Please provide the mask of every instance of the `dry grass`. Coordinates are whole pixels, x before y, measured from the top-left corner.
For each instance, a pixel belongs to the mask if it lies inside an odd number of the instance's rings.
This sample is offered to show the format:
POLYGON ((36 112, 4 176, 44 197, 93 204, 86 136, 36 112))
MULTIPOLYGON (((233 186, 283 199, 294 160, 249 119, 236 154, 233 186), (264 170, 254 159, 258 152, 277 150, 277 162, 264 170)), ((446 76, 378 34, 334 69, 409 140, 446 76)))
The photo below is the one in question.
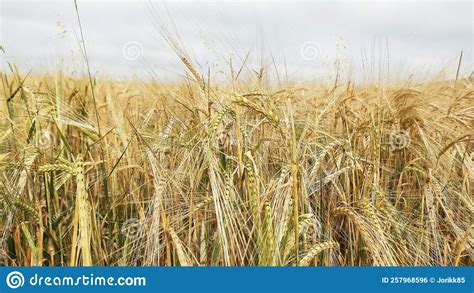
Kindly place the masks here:
POLYGON ((208 84, 188 62, 188 67, 197 82, 177 85, 126 83, 96 80, 91 91, 90 80, 79 80, 60 75, 53 77, 27 77, 3 73, 0 100, 0 188, 2 216, 1 261, 7 265, 200 265, 252 266, 321 265, 326 266, 393 265, 412 266, 473 265, 473 193, 474 163, 473 158, 474 94, 472 82, 459 78, 456 84, 447 81, 388 87, 343 85, 271 86, 259 79, 254 83, 236 81, 230 86, 208 84))

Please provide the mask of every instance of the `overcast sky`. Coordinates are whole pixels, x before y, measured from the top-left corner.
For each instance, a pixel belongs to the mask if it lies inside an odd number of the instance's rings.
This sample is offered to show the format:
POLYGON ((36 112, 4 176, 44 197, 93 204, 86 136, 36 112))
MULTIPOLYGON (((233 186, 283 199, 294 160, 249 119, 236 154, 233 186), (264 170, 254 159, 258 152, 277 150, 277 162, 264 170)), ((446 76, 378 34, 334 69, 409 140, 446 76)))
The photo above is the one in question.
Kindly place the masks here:
MULTIPOLYGON (((381 74, 405 79, 412 74, 419 78, 431 76, 444 69, 448 76, 454 75, 460 52, 464 52, 462 71, 467 74, 473 70, 473 2, 386 2, 382 3, 360 2, 306 2, 302 3, 284 2, 189 2, 111 1, 95 2, 78 0, 86 47, 94 75, 116 78, 148 78, 152 76, 164 80, 175 79, 185 71, 176 55, 160 35, 160 23, 165 24, 168 32, 177 36, 203 74, 211 71, 213 78, 228 76, 228 60, 232 57, 235 69, 239 67, 249 53, 248 68, 257 70, 261 60, 268 66, 268 71, 275 77, 283 78, 287 73, 290 77, 327 78, 334 72, 334 60, 340 60, 342 70, 352 73, 359 80, 373 78, 381 74)), ((78 44, 79 29, 73 1, 0 1, 0 43, 7 54, 1 53, 1 65, 4 69, 7 60, 25 71, 32 69, 36 73, 54 72, 59 67, 70 73, 84 72, 84 62, 78 44)))

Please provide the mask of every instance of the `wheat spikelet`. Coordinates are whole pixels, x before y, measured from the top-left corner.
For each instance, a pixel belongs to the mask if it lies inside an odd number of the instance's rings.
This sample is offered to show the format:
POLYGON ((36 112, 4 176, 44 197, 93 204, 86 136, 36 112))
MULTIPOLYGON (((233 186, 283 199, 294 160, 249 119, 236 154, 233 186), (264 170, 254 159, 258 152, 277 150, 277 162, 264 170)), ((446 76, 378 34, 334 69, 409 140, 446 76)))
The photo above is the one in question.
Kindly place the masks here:
POLYGON ((85 171, 84 168, 84 163, 81 156, 79 156, 76 163, 76 170, 77 174, 76 176, 77 186, 76 197, 78 213, 79 240, 82 258, 83 266, 92 266, 92 259, 90 247, 91 243, 91 224, 90 219, 91 213, 89 204, 87 200, 85 171))
POLYGON ((233 182, 232 175, 228 173, 230 173, 231 172, 226 172, 224 175, 224 197, 226 201, 231 202, 234 200, 232 191, 233 187, 233 182))
POLYGON ((254 219, 255 224, 258 224, 259 220, 259 207, 257 191, 257 187, 256 178, 252 163, 249 159, 246 164, 246 168, 248 177, 247 176, 248 180, 247 187, 248 199, 250 203, 250 208, 252 215, 253 221, 254 219))
POLYGON ((161 152, 166 152, 169 150, 170 146, 172 143, 172 139, 169 138, 171 137, 173 130, 175 123, 176 125, 176 120, 177 119, 173 118, 168 121, 168 122, 163 128, 161 132, 160 132, 156 141, 158 148, 161 152))
POLYGON ((30 203, 20 198, 16 198, 14 201, 13 205, 17 208, 24 212, 35 220, 38 221, 39 219, 39 214, 37 209, 30 203))
POLYGON ((440 239, 441 237, 438 230, 439 230, 438 225, 436 214, 435 203, 435 196, 431 188, 431 184, 426 184, 423 189, 423 195, 428 216, 428 224, 430 227, 430 232, 432 239, 431 246, 433 247, 436 254, 434 258, 435 262, 440 262, 441 260, 442 251, 440 239))
POLYGON ((211 128, 212 128, 213 133, 216 133, 218 129, 219 125, 222 121, 225 115, 230 111, 228 108, 224 108, 224 109, 220 111, 216 114, 212 120, 211 128))
POLYGON ((46 165, 40 166, 38 170, 41 172, 50 172, 59 171, 68 173, 72 175, 76 175, 76 169, 66 164, 49 164, 51 165, 46 165))
POLYGON ((328 242, 319 243, 312 247, 300 261, 298 264, 300 266, 307 266, 311 261, 314 257, 323 251, 329 249, 334 248, 338 246, 338 243, 333 241, 326 241, 328 242))
MULTIPOLYGON (((370 223, 368 223, 361 217, 352 209, 348 207, 338 207, 333 210, 334 215, 338 216, 342 215, 348 217, 358 228, 363 238, 367 245, 367 250, 372 256, 374 260, 374 265, 381 265, 385 263, 380 255, 380 243, 381 239, 378 239, 374 234, 373 229, 371 229, 370 223)), ((377 226, 377 231, 379 231, 377 226)))
POLYGON ((200 202, 195 205, 191 213, 194 213, 205 207, 207 205, 213 201, 213 200, 212 196, 206 196, 205 198, 200 201, 200 202))
POLYGON ((377 210, 380 211, 381 215, 386 218, 390 229, 391 227, 395 235, 399 241, 403 244, 406 240, 402 238, 402 233, 400 227, 403 223, 400 223, 400 219, 398 211, 384 194, 377 187, 377 210))
MULTIPOLYGON (((284 259, 286 260, 291 253, 291 252, 295 247, 295 231, 294 227, 289 231, 287 231, 286 240, 284 241, 283 258, 284 259)), ((307 228, 313 225, 314 220, 314 216, 311 214, 303 214, 299 216, 298 225, 298 231, 299 235, 303 234, 307 228)))
POLYGON ((262 225, 262 233, 261 240, 259 244, 261 246, 259 250, 260 250, 261 254, 259 260, 259 265, 265 266, 269 266, 273 265, 274 252, 275 246, 274 232, 272 216, 271 211, 271 207, 267 201, 264 206, 264 213, 262 225))
POLYGON ((239 94, 243 97, 259 96, 262 97, 268 95, 262 92, 260 92, 254 91, 256 92, 251 92, 239 94))
POLYGON ((331 153, 338 147, 343 145, 347 142, 343 140, 335 140, 324 147, 317 156, 314 164, 310 174, 310 177, 314 176, 313 173, 317 172, 327 155, 331 153))
POLYGON ((185 249, 181 241, 172 227, 168 226, 166 226, 167 231, 169 234, 172 240, 177 252, 178 259, 180 263, 181 266, 192 266, 192 262, 191 260, 185 251, 185 249))
POLYGON ((366 216, 370 220, 370 224, 375 226, 376 230, 381 234, 379 235, 383 235, 384 231, 381 226, 379 219, 376 213, 376 211, 373 205, 369 201, 367 198, 363 198, 359 203, 359 206, 362 214, 366 216))
POLYGON ((190 61, 185 56, 181 56, 181 58, 180 58, 183 63, 187 68, 198 83, 202 90, 205 91, 206 89, 206 84, 201 76, 198 72, 194 67, 190 61))
POLYGON ((239 95, 234 95, 233 103, 237 103, 236 104, 241 106, 246 107, 251 110, 264 116, 276 126, 280 123, 280 119, 277 113, 270 109, 266 110, 266 108, 259 105, 251 101, 247 98, 245 96, 239 95))
POLYGON ((208 259, 207 251, 206 232, 206 225, 204 221, 201 224, 200 234, 199 245, 199 261, 202 265, 203 264, 207 263, 208 259))

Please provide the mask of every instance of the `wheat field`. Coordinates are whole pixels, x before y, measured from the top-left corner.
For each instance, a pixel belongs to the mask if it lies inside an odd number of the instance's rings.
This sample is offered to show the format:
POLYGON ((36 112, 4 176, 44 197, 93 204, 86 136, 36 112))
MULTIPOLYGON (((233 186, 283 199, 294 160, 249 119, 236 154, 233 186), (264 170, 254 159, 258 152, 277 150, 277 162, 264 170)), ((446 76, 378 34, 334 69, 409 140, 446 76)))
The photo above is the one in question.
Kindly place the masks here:
POLYGON ((224 84, 206 80, 184 56, 182 61, 189 71, 188 80, 179 83, 121 82, 91 78, 80 79, 61 74, 41 76, 23 74, 14 68, 1 74, 0 115, 0 162, 1 232, 0 263, 13 266, 383 266, 464 266, 473 264, 474 87, 471 79, 462 77, 451 80, 385 85, 371 84, 357 85, 350 81, 335 83, 297 83, 269 84, 262 75, 242 81, 231 71, 232 83, 224 84))

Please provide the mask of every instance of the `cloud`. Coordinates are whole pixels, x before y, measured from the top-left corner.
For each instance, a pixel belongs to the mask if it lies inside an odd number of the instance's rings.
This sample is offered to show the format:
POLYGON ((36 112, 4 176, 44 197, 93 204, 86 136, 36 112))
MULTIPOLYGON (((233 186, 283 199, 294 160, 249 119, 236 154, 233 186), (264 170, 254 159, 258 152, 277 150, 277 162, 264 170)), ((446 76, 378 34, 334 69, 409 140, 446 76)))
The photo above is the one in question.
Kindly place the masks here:
MULTIPOLYGON (((161 79, 173 79, 184 69, 173 52, 160 36, 159 23, 167 23, 170 30, 176 28, 179 39, 205 72, 210 68, 216 73, 228 70, 228 60, 231 56, 238 64, 250 51, 249 68, 259 66, 263 55, 268 64, 282 72, 287 70, 296 77, 323 77, 333 69, 335 59, 344 54, 349 68, 361 78, 376 74, 378 60, 390 63, 391 70, 403 77, 411 74, 426 75, 427 68, 432 68, 432 75, 441 66, 455 64, 461 50, 464 51, 464 72, 472 68, 472 2, 384 2, 380 3, 354 2, 304 2, 300 3, 278 2, 240 2, 234 3, 210 2, 173 2, 169 3, 127 2, 78 2, 89 58, 95 73, 124 79, 135 74, 146 79, 153 70, 161 79), (131 41, 140 43, 143 51, 140 60, 129 60, 123 56, 123 46, 131 41), (316 42, 321 50, 320 56, 312 61, 301 57, 301 46, 309 42, 316 42), (338 42, 346 48, 338 53, 335 46, 338 42)), ((24 70, 32 69, 37 72, 50 72, 59 67, 65 67, 76 71, 79 65, 83 69, 83 60, 79 48, 79 30, 73 4, 69 1, 44 2, 40 1, 14 2, 3 1, 0 7, 0 41, 7 53, 6 59, 24 70)))

